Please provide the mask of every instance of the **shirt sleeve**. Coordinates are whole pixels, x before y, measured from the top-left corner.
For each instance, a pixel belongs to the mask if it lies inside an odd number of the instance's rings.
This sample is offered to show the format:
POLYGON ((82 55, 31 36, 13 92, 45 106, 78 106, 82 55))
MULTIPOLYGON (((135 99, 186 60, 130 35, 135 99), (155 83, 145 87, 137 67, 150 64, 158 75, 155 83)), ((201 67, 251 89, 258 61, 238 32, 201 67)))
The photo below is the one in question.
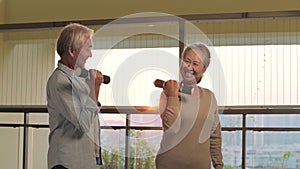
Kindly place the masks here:
POLYGON ((221 127, 219 122, 215 130, 210 137, 210 151, 213 165, 216 169, 223 168, 223 163, 222 148, 222 144, 221 127))
POLYGON ((160 112, 163 125, 163 130, 166 131, 166 130, 171 131, 176 133, 179 130, 180 126, 181 119, 180 118, 180 102, 178 97, 168 97, 162 92, 160 100, 159 111, 160 112))
MULTIPOLYGON (((212 161, 212 163, 215 169, 222 169, 224 164, 223 165, 222 147, 222 139, 221 126, 220 121, 218 108, 217 108, 216 108, 213 113, 214 120, 213 123, 210 138, 210 150, 212 161)), ((217 102, 215 97, 213 94, 213 101, 216 106, 217 107, 217 102)))
POLYGON ((75 80, 76 79, 70 79, 70 81, 62 81, 58 83, 57 82, 55 97, 57 106, 56 108, 60 114, 66 118, 69 121, 79 130, 83 132, 88 132, 94 121, 95 123, 95 118, 98 118, 97 114, 100 110, 96 103, 94 102, 92 98, 89 97, 88 90, 84 89, 84 86, 79 85, 75 80))

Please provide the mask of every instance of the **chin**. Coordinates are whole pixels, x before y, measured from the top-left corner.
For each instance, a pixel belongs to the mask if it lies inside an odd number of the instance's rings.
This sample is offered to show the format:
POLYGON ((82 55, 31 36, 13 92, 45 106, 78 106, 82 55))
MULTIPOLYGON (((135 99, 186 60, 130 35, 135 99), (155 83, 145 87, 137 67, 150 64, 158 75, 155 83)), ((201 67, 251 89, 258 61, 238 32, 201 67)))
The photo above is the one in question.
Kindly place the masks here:
POLYGON ((85 68, 85 63, 82 63, 78 66, 81 68, 85 68))
POLYGON ((77 65, 76 68, 81 68, 81 69, 85 68, 85 67, 81 65, 77 65))
POLYGON ((191 79, 185 78, 183 79, 183 83, 187 85, 191 85, 196 84, 196 83, 195 79, 191 79))

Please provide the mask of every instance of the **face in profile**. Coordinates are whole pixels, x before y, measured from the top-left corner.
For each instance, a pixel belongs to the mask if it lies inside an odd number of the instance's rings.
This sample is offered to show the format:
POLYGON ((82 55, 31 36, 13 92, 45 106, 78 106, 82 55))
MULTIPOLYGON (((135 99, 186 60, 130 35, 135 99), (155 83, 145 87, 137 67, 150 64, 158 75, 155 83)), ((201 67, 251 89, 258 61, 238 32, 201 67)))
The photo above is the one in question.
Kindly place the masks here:
POLYGON ((203 53, 199 50, 189 49, 191 50, 187 51, 185 55, 183 56, 182 61, 180 67, 180 72, 183 79, 183 83, 186 85, 192 85, 196 84, 200 81, 203 76, 203 75, 206 70, 202 60, 203 56, 203 53))
POLYGON ((92 57, 92 40, 90 39, 88 39, 81 49, 78 51, 76 51, 76 56, 77 54, 76 61, 76 67, 85 68, 86 60, 90 57, 92 57))

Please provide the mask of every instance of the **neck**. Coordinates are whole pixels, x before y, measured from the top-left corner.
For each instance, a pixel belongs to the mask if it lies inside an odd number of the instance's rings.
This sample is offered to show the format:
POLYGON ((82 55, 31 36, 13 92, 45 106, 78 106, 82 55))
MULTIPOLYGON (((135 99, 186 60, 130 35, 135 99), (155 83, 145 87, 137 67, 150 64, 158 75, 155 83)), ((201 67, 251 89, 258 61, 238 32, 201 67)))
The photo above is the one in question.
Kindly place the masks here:
POLYGON ((198 85, 195 83, 196 82, 182 80, 181 83, 182 84, 186 86, 194 87, 198 85))
POLYGON ((70 61, 64 57, 61 57, 61 60, 58 61, 71 69, 75 70, 75 65, 70 62, 72 61, 70 61))

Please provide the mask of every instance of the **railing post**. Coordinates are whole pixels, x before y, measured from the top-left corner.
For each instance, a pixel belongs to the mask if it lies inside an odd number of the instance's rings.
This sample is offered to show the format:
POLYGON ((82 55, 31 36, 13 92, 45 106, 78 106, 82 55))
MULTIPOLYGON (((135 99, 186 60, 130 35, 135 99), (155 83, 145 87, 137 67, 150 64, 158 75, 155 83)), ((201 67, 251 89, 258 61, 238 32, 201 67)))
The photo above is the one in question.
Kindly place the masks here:
POLYGON ((125 131, 126 135, 125 144, 125 169, 129 169, 130 168, 129 163, 130 165, 130 114, 126 114, 126 124, 125 131))
POLYGON ((246 169, 246 114, 243 113, 242 116, 242 169, 246 169))
POLYGON ((23 130, 23 163, 22 161, 23 165, 23 169, 28 169, 28 120, 29 112, 25 111, 24 112, 23 130))
POLYGON ((183 20, 179 20, 179 56, 181 60, 181 55, 183 51, 185 44, 185 21, 183 20))

